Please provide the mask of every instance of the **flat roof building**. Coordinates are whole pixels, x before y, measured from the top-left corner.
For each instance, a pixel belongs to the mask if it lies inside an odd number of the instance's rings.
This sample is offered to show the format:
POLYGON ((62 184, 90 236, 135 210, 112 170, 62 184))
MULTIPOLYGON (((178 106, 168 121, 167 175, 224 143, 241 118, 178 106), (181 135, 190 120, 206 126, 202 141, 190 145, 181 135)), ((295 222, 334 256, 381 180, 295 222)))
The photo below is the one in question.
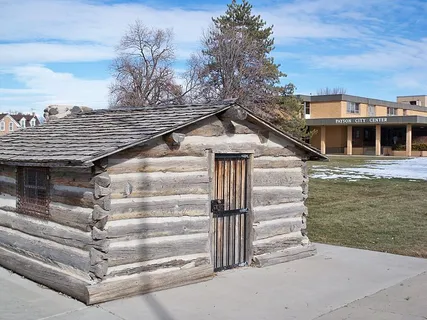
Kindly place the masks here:
POLYGON ((387 101, 343 94, 332 95, 300 96, 304 103, 304 113, 309 129, 315 132, 309 142, 315 147, 319 148, 323 154, 374 155, 421 156, 423 152, 411 150, 413 143, 427 143, 427 95, 397 96, 397 102, 387 101))

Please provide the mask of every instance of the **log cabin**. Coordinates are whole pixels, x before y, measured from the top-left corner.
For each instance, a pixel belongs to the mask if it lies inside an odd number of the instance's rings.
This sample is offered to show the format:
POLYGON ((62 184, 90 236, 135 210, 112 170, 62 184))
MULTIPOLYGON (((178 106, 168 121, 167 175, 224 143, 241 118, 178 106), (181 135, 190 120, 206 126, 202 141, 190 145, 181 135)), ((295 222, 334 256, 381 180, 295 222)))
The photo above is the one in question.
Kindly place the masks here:
POLYGON ((118 298, 192 283, 208 279, 221 270, 245 266, 263 267, 313 255, 317 251, 306 235, 308 180, 306 161, 310 159, 326 159, 318 150, 279 130, 233 102, 203 105, 159 106, 142 108, 98 110, 73 115, 1 137, 0 166, 0 265, 32 280, 89 304, 93 304, 118 298))

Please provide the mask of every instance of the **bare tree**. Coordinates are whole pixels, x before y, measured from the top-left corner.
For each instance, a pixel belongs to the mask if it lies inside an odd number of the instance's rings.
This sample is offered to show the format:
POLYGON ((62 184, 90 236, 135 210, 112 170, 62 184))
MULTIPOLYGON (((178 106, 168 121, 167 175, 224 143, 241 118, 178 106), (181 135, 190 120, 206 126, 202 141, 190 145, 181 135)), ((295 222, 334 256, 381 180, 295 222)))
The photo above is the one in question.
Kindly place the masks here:
POLYGON ((330 88, 328 87, 324 87, 326 88, 322 88, 318 90, 317 91, 317 95, 328 95, 341 94, 345 94, 347 90, 345 88, 339 87, 330 88))
POLYGON ((205 66, 204 57, 200 54, 194 53, 187 61, 187 68, 185 72, 180 75, 181 85, 181 100, 187 103, 202 103, 208 100, 203 93, 204 91, 204 79, 203 74, 205 66))
POLYGON ((173 38, 172 30, 150 29, 143 25, 140 21, 136 21, 135 23, 131 24, 116 49, 117 53, 117 58, 113 61, 112 66, 113 75, 115 80, 110 87, 110 101, 111 107, 129 107, 151 105, 163 103, 177 103, 182 98, 183 94, 181 86, 176 83, 174 71, 172 65, 175 60, 174 48, 172 44, 173 38))

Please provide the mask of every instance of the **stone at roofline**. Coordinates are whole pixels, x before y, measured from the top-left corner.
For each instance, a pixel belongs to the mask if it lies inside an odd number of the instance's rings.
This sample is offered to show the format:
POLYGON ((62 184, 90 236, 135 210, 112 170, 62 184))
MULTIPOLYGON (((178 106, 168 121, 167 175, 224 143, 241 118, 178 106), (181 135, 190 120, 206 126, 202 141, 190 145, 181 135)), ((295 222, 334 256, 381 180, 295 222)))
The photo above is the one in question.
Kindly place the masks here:
POLYGON ((44 110, 44 116, 46 120, 46 121, 50 121, 61 118, 65 117, 71 114, 74 114, 93 111, 91 108, 84 106, 59 105, 50 105, 45 109, 44 110))

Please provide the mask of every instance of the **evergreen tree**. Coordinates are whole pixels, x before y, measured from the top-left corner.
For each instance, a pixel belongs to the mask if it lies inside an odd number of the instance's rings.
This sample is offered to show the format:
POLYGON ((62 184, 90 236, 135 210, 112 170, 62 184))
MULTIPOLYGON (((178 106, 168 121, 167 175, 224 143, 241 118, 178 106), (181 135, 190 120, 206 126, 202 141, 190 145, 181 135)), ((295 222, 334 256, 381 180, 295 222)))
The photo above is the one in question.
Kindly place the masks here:
POLYGON ((291 82, 283 88, 282 94, 274 108, 275 114, 271 117, 271 121, 275 126, 297 138, 303 140, 310 138, 314 132, 309 132, 306 123, 304 115, 304 105, 302 100, 294 94, 295 90, 295 87, 291 82))
POLYGON ((232 0, 224 15, 212 19, 213 25, 202 41, 203 50, 199 61, 203 64, 198 70, 200 81, 199 93, 206 100, 218 100, 232 98, 236 98, 237 102, 250 109, 259 116, 298 138, 306 138, 308 135, 301 102, 294 94, 295 87, 291 84, 281 87, 279 78, 287 76, 279 70, 280 65, 275 63, 270 54, 274 49, 273 26, 269 26, 260 16, 252 14, 252 5, 246 0, 238 4, 236 0, 232 0))
POLYGON ((213 25, 203 40, 203 49, 202 53, 205 58, 205 68, 202 72, 203 82, 209 90, 208 98, 217 99, 236 98, 242 103, 249 105, 266 101, 267 96, 279 94, 280 89, 276 87, 279 83, 280 77, 285 76, 279 69, 279 65, 274 63, 274 59, 268 55, 274 48, 274 42, 272 26, 266 27, 266 22, 259 17, 252 14, 252 6, 245 0, 240 5, 234 0, 229 4, 225 15, 213 19, 213 25))

